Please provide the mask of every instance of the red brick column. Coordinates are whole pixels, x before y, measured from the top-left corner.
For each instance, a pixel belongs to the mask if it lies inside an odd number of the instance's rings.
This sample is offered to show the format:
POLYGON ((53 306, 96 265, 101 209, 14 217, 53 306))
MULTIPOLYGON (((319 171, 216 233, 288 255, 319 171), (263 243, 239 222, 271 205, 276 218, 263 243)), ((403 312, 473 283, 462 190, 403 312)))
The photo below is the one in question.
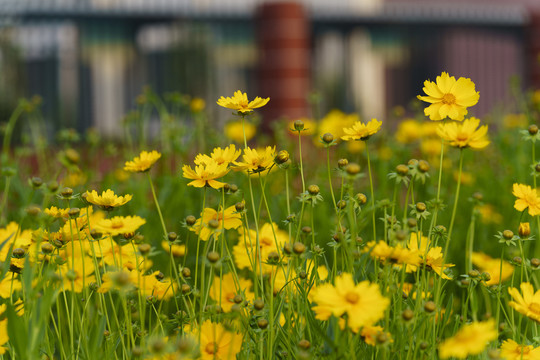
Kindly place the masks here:
POLYGON ((269 129, 270 122, 281 117, 293 119, 308 115, 307 95, 309 91, 310 61, 309 23, 305 10, 301 4, 294 2, 274 2, 261 5, 256 14, 256 28, 258 52, 258 81, 259 87, 258 96, 271 98, 269 104, 260 110, 263 116, 265 129, 269 129))

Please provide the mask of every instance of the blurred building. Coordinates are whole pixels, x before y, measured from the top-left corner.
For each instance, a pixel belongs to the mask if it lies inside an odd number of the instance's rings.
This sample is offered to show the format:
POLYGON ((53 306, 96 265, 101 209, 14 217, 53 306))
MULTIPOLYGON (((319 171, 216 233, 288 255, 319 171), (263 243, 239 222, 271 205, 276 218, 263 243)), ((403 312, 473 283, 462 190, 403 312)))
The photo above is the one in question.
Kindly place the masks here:
MULTIPOLYGON (((222 95, 231 95, 237 89, 246 90, 250 96, 271 96, 273 105, 265 114, 265 118, 312 116, 308 96, 315 91, 320 95, 322 112, 335 107, 348 111, 359 111, 363 116, 383 118, 394 105, 406 105, 419 94, 425 79, 433 79, 443 71, 472 78, 481 94, 481 101, 473 111, 482 117, 496 107, 512 105, 510 82, 515 77, 524 86, 540 85, 540 73, 537 55, 540 50, 540 22, 534 0, 411 1, 407 0, 300 0, 296 1, 226 0, 1 0, 0 5, 0 121, 6 120, 18 97, 39 94, 44 100, 43 111, 52 131, 63 125, 83 129, 94 125, 104 134, 113 136, 120 132, 120 119, 135 106, 136 97, 147 84, 158 93, 177 92, 205 98, 211 105, 222 95)), ((209 106, 214 118, 223 121, 231 113, 216 106, 209 106)))

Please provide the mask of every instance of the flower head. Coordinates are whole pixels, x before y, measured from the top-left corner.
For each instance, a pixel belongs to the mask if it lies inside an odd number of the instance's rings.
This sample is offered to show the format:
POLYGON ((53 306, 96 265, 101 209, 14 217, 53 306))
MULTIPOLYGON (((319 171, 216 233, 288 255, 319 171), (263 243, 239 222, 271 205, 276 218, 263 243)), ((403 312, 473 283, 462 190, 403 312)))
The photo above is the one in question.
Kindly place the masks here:
POLYGON ((275 147, 267 146, 264 150, 260 150, 248 148, 244 149, 243 161, 238 162, 234 161, 234 170, 239 171, 246 171, 249 173, 257 173, 262 172, 270 168, 274 164, 275 152, 275 147))
POLYGON ((451 119, 461 121, 468 112, 467 108, 475 105, 479 99, 479 92, 475 92, 475 84, 468 78, 461 77, 456 81, 455 77, 451 76, 446 72, 442 72, 442 74, 436 78, 436 83, 428 80, 425 81, 423 90, 427 96, 422 96, 418 95, 418 99, 432 104, 424 109, 424 113, 432 120, 442 120, 448 117, 451 119))
POLYGON ((242 92, 239 90, 235 92, 233 97, 228 97, 226 98, 222 96, 217 102, 217 104, 223 107, 231 109, 236 110, 240 113, 245 114, 251 112, 254 108, 259 108, 267 104, 270 98, 262 99, 264 98, 256 97, 253 101, 249 102, 248 99, 247 94, 242 92))
POLYGON ((472 322, 474 323, 464 325, 454 336, 446 340, 439 345, 439 355, 441 359, 453 357, 460 359, 465 359, 469 357, 469 355, 476 355, 482 353, 490 341, 496 339, 498 335, 495 326, 495 319, 491 319, 484 322, 472 322))
POLYGON ((228 164, 224 163, 220 165, 214 160, 209 158, 206 163, 202 163, 196 166, 194 170, 188 165, 184 165, 182 168, 183 172, 183 177, 194 180, 187 185, 201 188, 207 186, 217 189, 221 188, 226 184, 215 180, 224 176, 229 172, 228 164))
POLYGON ((527 185, 514 183, 513 186, 513 190, 512 194, 517 197, 517 200, 515 201, 514 208, 519 211, 523 211, 528 208, 528 212, 530 216, 535 216, 540 214, 540 198, 536 190, 527 185))
POLYGON ((132 195, 128 194, 123 196, 117 196, 112 190, 108 189, 108 190, 102 192, 100 196, 94 189, 90 192, 86 190, 86 200, 90 203, 98 206, 105 210, 110 210, 116 207, 122 206, 128 202, 132 199, 132 195))
POLYGON ((101 233, 108 234, 112 236, 129 233, 133 233, 141 226, 147 222, 144 219, 138 216, 116 216, 110 219, 104 218, 93 224, 93 228, 101 233))
POLYGON ((128 161, 125 163, 124 170, 130 172, 144 172, 148 171, 161 156, 161 153, 158 152, 154 150, 150 152, 142 151, 139 156, 134 158, 132 161, 128 161))
POLYGON ((242 225, 241 215, 237 213, 234 205, 223 210, 221 207, 218 211, 211 208, 205 208, 201 215, 201 218, 197 219, 194 225, 189 229, 200 235, 200 239, 205 241, 208 240, 213 233, 227 229, 236 229, 242 225), (216 221, 215 226, 211 226, 210 221, 216 221))
POLYGON ((379 131, 383 122, 376 119, 372 119, 371 121, 366 124, 362 122, 358 121, 350 128, 344 128, 343 130, 346 135, 341 137, 341 139, 346 141, 353 140, 361 140, 365 141, 371 136, 379 131))
POLYGON ((503 342, 501 346, 500 351, 501 358, 508 360, 533 360, 540 359, 540 347, 535 348, 531 345, 521 345, 511 339, 508 339, 503 342))
POLYGON ((485 283, 488 286, 492 285, 496 285, 508 279, 512 274, 514 269, 512 265, 506 261, 499 258, 494 259, 487 255, 483 253, 477 252, 472 252, 472 261, 475 266, 477 266, 480 271, 490 273, 490 280, 485 283), (501 261, 502 263, 502 274, 501 271, 501 261))
POLYGON ((368 281, 363 281, 358 284, 354 283, 352 275, 348 273, 345 273, 335 279, 335 286, 331 284, 324 284, 319 286, 314 289, 313 301, 317 303, 313 308, 317 319, 322 320, 327 320, 332 315, 339 317, 347 313, 348 319, 347 324, 353 331, 357 331, 364 326, 372 325, 379 320, 384 317, 385 310, 389 306, 390 300, 382 296, 378 284, 372 284, 368 281))
POLYGON ((486 137, 488 126, 484 125, 479 128, 480 120, 476 118, 472 117, 460 123, 452 122, 439 125, 437 132, 440 137, 447 141, 449 141, 451 146, 462 148, 470 147, 476 149, 481 149, 487 146, 489 142, 486 137))
POLYGON ((240 351, 242 347, 242 336, 235 332, 227 331, 220 323, 214 323, 207 319, 200 327, 200 349, 201 359, 206 360, 216 360, 214 359, 229 360, 236 359, 236 356, 240 351))
POLYGON ((516 288, 512 287, 507 290, 513 299, 513 301, 509 301, 509 305, 517 311, 535 321, 540 324, 540 290, 535 292, 532 285, 528 281, 520 284, 522 295, 516 288))
POLYGON ((241 150, 236 150, 235 144, 231 144, 231 145, 225 148, 218 147, 213 150, 210 156, 203 154, 198 154, 193 162, 197 165, 205 165, 210 163, 213 161, 219 165, 223 165, 224 164, 228 165, 234 161, 240 156, 241 150))
POLYGON ((232 273, 223 274, 221 280, 219 276, 215 277, 209 292, 210 297, 219 304, 224 312, 230 312, 232 307, 236 303, 234 298, 241 295, 242 301, 250 301, 254 299, 254 294, 249 290, 252 285, 251 281, 242 278, 238 279, 238 284, 236 283, 232 273))

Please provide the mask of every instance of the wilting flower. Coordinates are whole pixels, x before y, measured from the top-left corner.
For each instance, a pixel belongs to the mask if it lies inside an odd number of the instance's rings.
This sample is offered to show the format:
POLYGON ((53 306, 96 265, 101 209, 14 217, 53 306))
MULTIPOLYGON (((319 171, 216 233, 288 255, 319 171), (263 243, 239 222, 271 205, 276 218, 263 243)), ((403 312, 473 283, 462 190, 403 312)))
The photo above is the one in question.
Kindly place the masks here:
POLYGON ((158 152, 154 150, 150 152, 142 151, 138 157, 136 157, 131 161, 125 162, 124 170, 130 172, 144 172, 148 171, 161 156, 161 153, 158 152))
POLYGON ((506 261, 499 258, 495 259, 483 253, 477 252, 472 252, 472 261, 474 265, 478 267, 481 272, 486 272, 490 274, 490 280, 485 282, 487 286, 496 285, 508 279, 512 274, 514 269, 512 265, 506 261), (501 261, 502 263, 502 274, 501 271, 501 261))
POLYGON ((234 168, 235 171, 246 171, 249 173, 258 173, 264 171, 268 169, 274 164, 275 152, 275 147, 268 146, 263 150, 259 150, 248 148, 244 149, 243 161, 238 162, 234 162, 235 167, 234 168))
POLYGON ((514 287, 509 288, 508 291, 514 301, 509 301, 509 305, 517 311, 522 314, 539 323, 540 323, 540 290, 535 293, 532 284, 525 282, 520 284, 522 294, 514 287))
POLYGON ((211 208, 205 208, 201 214, 201 218, 197 219, 194 225, 189 229, 199 235, 200 232, 200 239, 205 241, 208 240, 213 233, 227 229, 236 229, 242 225, 241 215, 237 213, 234 205, 223 210, 221 207, 218 211, 211 208), (210 223, 214 221, 214 224, 210 223))
POLYGON ((144 219, 138 216, 116 216, 110 219, 102 219, 92 225, 94 229, 101 233, 106 234, 113 236, 121 234, 126 234, 133 233, 141 226, 147 222, 144 219))
POLYGON ((183 173, 183 177, 194 180, 187 185, 201 188, 207 186, 217 189, 221 188, 226 184, 215 180, 224 176, 229 172, 228 165, 224 163, 220 165, 220 164, 211 159, 207 163, 195 166, 194 171, 190 166, 186 165, 182 166, 183 173))
POLYGON ((347 324, 353 331, 357 331, 364 326, 372 325, 383 317, 386 309, 389 305, 390 301, 382 295, 377 284, 372 284, 368 281, 363 281, 355 285, 352 275, 348 273, 345 273, 335 279, 335 286, 331 284, 324 284, 313 289, 314 293, 313 300, 317 305, 313 307, 317 319, 322 320, 328 320, 332 314, 337 318, 347 313, 347 324))
POLYGON ((540 347, 535 348, 531 345, 521 345, 511 339, 506 339, 502 344, 500 350, 500 355, 502 359, 511 360, 535 360, 540 359, 540 347))
POLYGON ((233 121, 226 124, 224 128, 224 132, 226 137, 235 142, 240 143, 244 142, 244 131, 245 135, 246 141, 249 141, 256 133, 256 127, 252 124, 245 121, 243 125, 241 121, 233 121))
POLYGON ((220 323, 214 323, 207 319, 200 327, 200 352, 202 360, 215 360, 213 359, 229 360, 236 359, 236 356, 240 351, 242 347, 242 336, 235 332, 227 331, 220 323))
POLYGON ((540 199, 536 190, 527 185, 514 183, 513 186, 513 195, 517 197, 517 200, 515 201, 514 208, 519 211, 523 211, 528 208, 528 212, 530 216, 535 216, 540 214, 540 199))
POLYGON ((248 99, 247 94, 242 92, 239 90, 235 92, 233 97, 228 97, 226 98, 222 96, 217 102, 217 104, 223 107, 231 109, 236 110, 240 113, 246 114, 252 111, 256 108, 259 108, 267 104, 270 98, 262 99, 264 98, 256 97, 253 101, 249 102, 248 99))
POLYGON ((362 122, 358 121, 350 128, 344 128, 343 130, 346 135, 341 137, 341 139, 346 141, 353 140, 361 140, 365 141, 371 136, 379 131, 383 122, 376 119, 372 119, 371 121, 366 124, 362 122))
POLYGON ((240 156, 241 150, 236 150, 235 144, 231 144, 231 145, 223 149, 220 147, 215 148, 212 152, 210 156, 203 154, 198 154, 193 162, 197 165, 206 165, 212 162, 214 162, 220 165, 228 165, 234 161, 240 156))
POLYGON ((219 305, 224 312, 230 312, 233 305, 234 305, 238 299, 241 303, 245 301, 250 301, 254 299, 254 294, 249 290, 252 286, 252 281, 240 278, 238 280, 238 284, 236 283, 232 273, 223 274, 221 280, 219 276, 214 277, 214 280, 210 289, 209 295, 219 305))
POLYGON ((86 200, 90 203, 98 206, 105 210, 110 210, 116 207, 122 206, 128 202, 132 199, 132 195, 128 194, 123 196, 117 196, 112 190, 108 189, 108 190, 102 192, 100 196, 94 189, 90 192, 86 190, 86 200))
POLYGON ((479 128, 480 120, 476 118, 472 117, 470 119, 466 119, 461 123, 451 122, 439 125, 437 132, 440 137, 449 142, 451 146, 462 148, 470 147, 476 149, 481 149, 490 144, 486 137, 488 126, 484 125, 479 128))
POLYGON ((447 339, 439 345, 439 355, 441 359, 453 357, 460 359, 465 359, 469 357, 469 355, 476 355, 482 353, 490 341, 496 339, 498 335, 495 325, 495 319, 491 319, 484 322, 472 322, 474 323, 464 325, 453 337, 447 339))
POLYGON ((479 92, 475 92, 475 84, 468 78, 461 77, 456 81, 454 76, 449 76, 447 72, 442 72, 442 74, 436 78, 436 83, 426 80, 423 89, 427 96, 418 96, 418 99, 432 104, 424 109, 424 113, 432 120, 442 120, 448 117, 451 119, 461 121, 468 112, 467 108, 475 105, 479 99, 479 92))

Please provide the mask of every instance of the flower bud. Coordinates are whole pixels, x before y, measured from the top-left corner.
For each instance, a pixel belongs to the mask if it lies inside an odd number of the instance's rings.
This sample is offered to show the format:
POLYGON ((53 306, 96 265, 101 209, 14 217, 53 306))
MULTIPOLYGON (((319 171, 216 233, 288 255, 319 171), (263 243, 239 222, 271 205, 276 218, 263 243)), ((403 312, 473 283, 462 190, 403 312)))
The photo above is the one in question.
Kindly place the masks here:
POLYGON ((517 256, 513 258, 512 261, 517 264, 519 265, 522 264, 522 258, 518 256, 517 256))
POLYGON ((356 193, 356 199, 360 205, 363 205, 367 203, 367 197, 366 195, 362 193, 358 193, 357 195, 356 193))
POLYGON ((139 251, 143 256, 147 255, 150 251, 151 250, 151 246, 148 244, 140 244, 138 247, 139 251))
POLYGON ((218 220, 214 219, 212 219, 208 221, 208 226, 212 229, 216 229, 218 228, 220 224, 218 220))
POLYGON ((296 131, 300 131, 304 130, 304 126, 305 126, 303 121, 301 120, 298 120, 294 121, 294 128, 296 131))
POLYGON ((325 133, 322 137, 322 141, 327 144, 331 144, 333 142, 334 138, 334 136, 330 133, 325 133))
POLYGON ((245 208, 245 204, 242 200, 241 202, 237 202, 235 205, 235 208, 237 212, 242 212, 245 208))
POLYGON ((188 215, 185 219, 186 224, 189 226, 193 226, 195 224, 196 220, 196 218, 192 215, 188 215))
POLYGON ((57 191, 57 190, 59 186, 58 182, 54 180, 47 182, 47 187, 49 191, 53 192, 57 191))
POLYGON ((529 236, 531 232, 530 225, 527 221, 526 223, 520 223, 518 232, 520 237, 523 238, 525 238, 529 236))
POLYGON ((345 200, 339 200, 336 205, 338 209, 344 209, 346 207, 347 203, 345 200))
POLYGON ((256 299, 255 301, 254 299, 253 305, 255 309, 260 311, 261 310, 264 308, 264 301, 261 299, 256 299))
POLYGON ((351 163, 346 166, 345 170, 347 173, 348 174, 352 176, 357 174, 360 173, 361 169, 360 165, 359 165, 355 163, 351 163))
POLYGON ((191 274, 191 270, 187 267, 183 267, 181 272, 183 277, 186 278, 190 278, 191 274))
POLYGON ((281 164, 285 163, 289 160, 290 156, 287 150, 282 150, 280 151, 279 151, 274 160, 276 164, 280 165, 281 164))
POLYGON ((426 204, 422 202, 418 202, 416 205, 416 211, 420 213, 422 213, 427 210, 426 204))
POLYGON ((307 226, 305 226, 301 228, 302 233, 307 234, 305 235, 311 234, 312 230, 311 227, 307 226))
POLYGON ((347 159, 343 158, 338 160, 338 166, 340 169, 344 169, 348 164, 349 163, 347 159))
POLYGON ((310 195, 315 195, 319 194, 320 190, 320 188, 316 185, 309 185, 307 189, 310 195))
POLYGON ((504 239, 509 240, 510 240, 514 237, 514 233, 510 230, 504 230, 502 234, 504 239))
POLYGON ((395 170, 397 171, 395 172, 401 176, 405 176, 407 175, 409 170, 408 166, 407 166, 403 164, 399 164, 401 165, 397 165, 395 170))
POLYGON ((264 319, 259 319, 257 322, 257 326, 261 329, 266 329, 269 323, 268 320, 264 319))
POLYGON ((41 246, 41 249, 44 254, 49 254, 53 252, 54 251, 54 247, 49 243, 47 242, 43 242, 41 246))
POLYGON ((214 251, 210 251, 207 255, 207 258, 210 263, 217 263, 215 262, 219 261, 220 257, 219 253, 218 253, 214 251))
POLYGON ((32 177, 31 182, 31 183, 34 188, 38 188, 39 187, 43 184, 43 180, 39 177, 32 177))
POLYGON ((414 312, 410 309, 406 309, 402 312, 402 316, 403 320, 408 321, 412 320, 414 316, 414 312))
POLYGON ((191 290, 191 288, 189 284, 182 284, 181 286, 181 290, 183 294, 186 294, 190 292, 191 290))
POLYGON ((302 339, 298 344, 299 347, 305 350, 307 350, 309 349, 311 345, 309 341, 305 339, 302 339))
POLYGON ((230 184, 230 189, 229 187, 230 192, 234 194, 235 193, 238 191, 238 186, 235 184, 230 184))
POLYGON ((174 241, 176 240, 178 236, 177 235, 175 232, 169 232, 167 236, 169 241, 173 242, 174 241))
POLYGON ((536 258, 532 258, 530 261, 530 263, 533 268, 537 268, 540 267, 540 259, 536 258))
POLYGON ((529 126, 528 131, 531 136, 533 136, 537 134, 539 129, 537 125, 534 124, 529 126))
POLYGON ((414 218, 408 218, 407 221, 407 226, 412 229, 413 227, 414 229, 417 225, 417 220, 414 218))
POLYGON ((436 309, 436 305, 433 301, 429 301, 424 304, 424 310, 429 313, 431 313, 435 311, 436 309))
POLYGON ((69 188, 70 187, 66 187, 61 190, 60 195, 65 198, 68 198, 72 196, 73 194, 73 189, 69 188))
POLYGON ((420 172, 425 173, 429 171, 430 170, 430 166, 428 162, 424 160, 420 160, 418 163, 418 168, 420 172))

